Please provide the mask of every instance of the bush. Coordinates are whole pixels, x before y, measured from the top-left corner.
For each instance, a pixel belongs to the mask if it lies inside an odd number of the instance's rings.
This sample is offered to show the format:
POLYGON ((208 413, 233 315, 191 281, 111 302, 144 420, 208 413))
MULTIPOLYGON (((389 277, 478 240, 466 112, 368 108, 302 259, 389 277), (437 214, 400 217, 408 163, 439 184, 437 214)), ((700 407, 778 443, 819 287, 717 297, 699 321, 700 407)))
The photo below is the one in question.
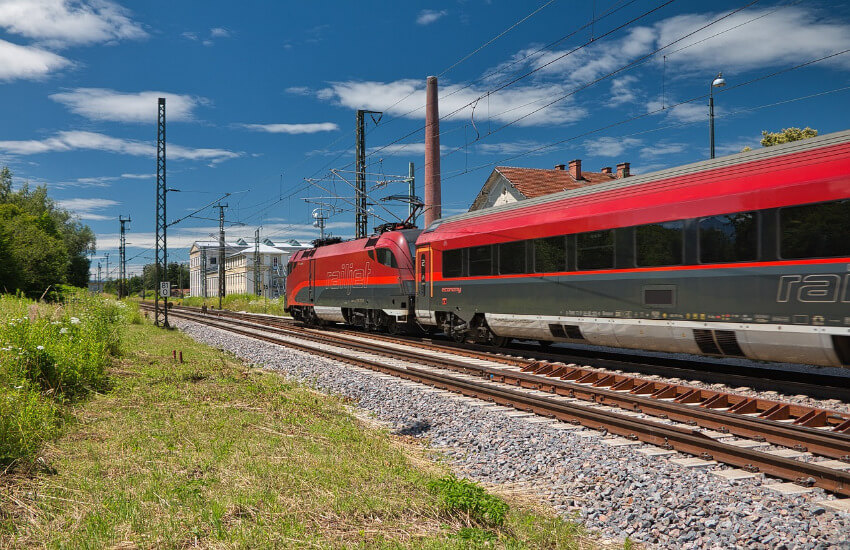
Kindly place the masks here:
POLYGON ((442 513, 464 520, 468 526, 477 525, 499 527, 503 525, 509 507, 507 503, 498 497, 488 494, 483 487, 470 480, 459 479, 452 475, 428 482, 428 489, 438 496, 442 513))
POLYGON ((33 457, 43 440, 53 437, 59 421, 59 404, 79 399, 90 392, 103 390, 107 385, 106 369, 117 352, 121 325, 139 318, 138 307, 93 295, 78 289, 62 288, 63 305, 51 305, 11 296, 0 296, 0 464, 7 464, 26 457, 33 457))

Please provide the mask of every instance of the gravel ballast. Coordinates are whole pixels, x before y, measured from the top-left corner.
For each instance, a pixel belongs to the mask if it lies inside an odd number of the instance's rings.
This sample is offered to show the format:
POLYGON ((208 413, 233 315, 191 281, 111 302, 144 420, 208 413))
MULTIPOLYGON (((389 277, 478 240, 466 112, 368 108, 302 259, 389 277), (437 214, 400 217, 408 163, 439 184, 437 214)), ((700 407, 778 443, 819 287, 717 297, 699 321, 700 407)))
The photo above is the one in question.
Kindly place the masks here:
POLYGON ((351 367, 341 363, 182 320, 174 323, 196 340, 230 352, 252 364, 277 371, 324 392, 346 396, 400 434, 415 436, 444 453, 456 474, 487 483, 519 485, 536 494, 566 516, 576 516, 607 537, 636 540, 658 548, 850 548, 850 514, 834 512, 817 503, 829 497, 820 488, 798 496, 784 496, 764 487, 777 481, 762 477, 737 481, 720 480, 703 468, 686 468, 670 463, 666 457, 648 457, 636 451, 644 446, 611 447, 602 442, 602 433, 584 429, 568 429, 535 416, 517 417, 515 413, 416 384, 351 367))

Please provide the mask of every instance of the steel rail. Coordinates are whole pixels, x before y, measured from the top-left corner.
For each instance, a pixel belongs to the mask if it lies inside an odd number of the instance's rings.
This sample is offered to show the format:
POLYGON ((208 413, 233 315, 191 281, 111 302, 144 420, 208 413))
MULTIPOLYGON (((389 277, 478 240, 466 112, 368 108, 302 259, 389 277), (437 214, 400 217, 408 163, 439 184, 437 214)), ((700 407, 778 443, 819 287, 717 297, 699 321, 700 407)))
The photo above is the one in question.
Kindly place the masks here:
POLYGON ((352 357, 342 352, 336 352, 313 345, 294 342, 266 334, 258 334, 256 330, 269 331, 263 327, 252 330, 230 326, 225 322, 213 321, 183 312, 174 312, 177 316, 245 336, 292 348, 449 390, 558 419, 577 423, 593 429, 602 429, 629 438, 740 467, 753 472, 758 472, 803 484, 817 486, 839 495, 850 496, 850 472, 834 469, 720 442, 693 429, 667 425, 652 420, 632 417, 614 412, 595 410, 591 407, 546 396, 533 395, 520 390, 478 384, 449 375, 418 368, 401 367, 378 361, 352 357))

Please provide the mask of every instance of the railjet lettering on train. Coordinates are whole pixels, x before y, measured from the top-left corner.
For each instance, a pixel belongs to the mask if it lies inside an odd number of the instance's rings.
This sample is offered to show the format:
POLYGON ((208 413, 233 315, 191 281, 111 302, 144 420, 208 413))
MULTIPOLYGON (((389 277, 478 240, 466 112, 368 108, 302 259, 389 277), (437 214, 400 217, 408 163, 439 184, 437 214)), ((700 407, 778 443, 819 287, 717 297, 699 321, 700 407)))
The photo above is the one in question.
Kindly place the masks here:
POLYGON ((329 286, 333 288, 343 288, 350 296, 352 288, 365 288, 368 284, 369 277, 371 273, 370 262, 366 261, 364 269, 354 269, 354 263, 342 264, 339 271, 332 271, 327 272, 327 278, 329 282, 329 286))
POLYGON ((815 275, 784 275, 780 277, 777 298, 778 304, 793 301, 808 303, 818 302, 823 303, 850 303, 850 274, 845 275, 843 279, 837 274, 819 274, 815 275))

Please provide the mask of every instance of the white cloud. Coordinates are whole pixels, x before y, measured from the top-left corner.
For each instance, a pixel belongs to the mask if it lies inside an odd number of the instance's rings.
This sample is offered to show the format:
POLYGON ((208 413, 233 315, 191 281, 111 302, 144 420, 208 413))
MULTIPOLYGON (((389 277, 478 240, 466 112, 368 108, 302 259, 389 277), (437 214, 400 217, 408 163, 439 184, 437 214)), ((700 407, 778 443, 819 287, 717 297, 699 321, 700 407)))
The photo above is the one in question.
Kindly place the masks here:
POLYGON ((602 137, 596 139, 585 141, 584 144, 585 148, 589 154, 606 157, 616 157, 621 155, 628 149, 641 144, 641 140, 635 138, 611 137, 602 137))
POLYGON ((640 152, 641 156, 650 158, 655 157, 683 152, 688 148, 688 145, 683 143, 657 143, 650 146, 642 148, 640 152))
POLYGON ((20 35, 56 46, 75 44, 85 44, 122 39, 142 39, 148 35, 140 25, 129 18, 129 11, 109 0, 3 0, 0 4, 0 26, 10 33, 20 35))
MULTIPOLYGON (((155 157, 156 149, 153 143, 114 137, 99 133, 84 131, 64 131, 43 140, 0 141, 0 151, 16 155, 26 155, 53 152, 63 152, 77 150, 96 150, 129 155, 155 157)), ((226 160, 241 156, 241 153, 221 149, 203 148, 190 148, 177 145, 167 145, 167 156, 171 159, 207 160, 214 164, 226 160)))
POLYGON ((97 221, 113 219, 115 217, 96 213, 96 211, 113 207, 121 204, 113 200, 97 198, 74 198, 72 199, 59 200, 59 206, 73 212, 83 220, 93 220, 97 221))
POLYGON ((44 77, 53 71, 61 69, 71 64, 68 59, 40 48, 18 45, 0 39, 0 80, 29 79, 36 79, 44 77))
POLYGON ((231 35, 230 31, 225 28, 218 27, 210 29, 210 36, 214 38, 223 38, 230 37, 231 35))
POLYGON ((627 103, 635 102, 636 97, 634 85, 639 79, 635 76, 628 75, 614 79, 611 83, 611 96, 608 102, 609 106, 618 106, 627 103))
MULTIPOLYGON (((492 121, 504 123, 520 119, 517 126, 560 125, 577 121, 586 115, 586 109, 575 106, 570 97, 545 109, 538 110, 565 91, 560 84, 527 85, 509 88, 479 100, 476 105, 465 106, 485 94, 486 90, 452 84, 441 88, 440 112, 452 120, 470 120, 473 110, 476 124, 486 124, 490 116, 492 121)), ((330 87, 319 90, 316 94, 319 99, 329 100, 348 108, 384 111, 388 114, 423 120, 425 97, 424 83, 420 80, 405 79, 387 83, 370 81, 361 82, 353 81, 331 83, 330 87)))
POLYGON ((239 126, 246 129, 271 133, 300 134, 310 134, 314 133, 339 130, 338 124, 329 122, 323 123, 313 123, 291 124, 280 123, 274 124, 240 124, 239 126))
POLYGON ((446 15, 447 15, 448 11, 446 10, 437 10, 425 9, 420 11, 416 19, 416 23, 419 25, 428 25, 435 22, 446 15))
MULTIPOLYGON (((414 142, 412 143, 398 143, 370 148, 368 149, 367 154, 376 154, 380 157, 385 156, 418 155, 424 154, 425 150, 425 142, 414 142)), ((454 148, 442 144, 440 147, 442 153, 449 151, 454 148)))
POLYGON ((152 179, 156 177, 156 174, 141 174, 125 173, 120 176, 121 179, 152 179))
MULTIPOLYGON (((816 11, 802 7, 786 7, 768 15, 774 8, 744 10, 704 30, 700 31, 674 47, 674 51, 668 54, 667 63, 676 63, 691 70, 710 70, 739 71, 777 65, 798 63, 850 48, 850 26, 833 17, 820 17, 816 11), (719 36, 706 40, 710 36, 721 32, 719 36)), ((658 44, 663 45, 702 26, 720 15, 708 13, 675 16, 655 24, 658 44)), ((850 67, 850 61, 843 58, 836 58, 845 68, 850 67)))
POLYGON ((93 120, 105 120, 110 121, 156 123, 159 97, 166 97, 166 117, 169 122, 193 120, 193 110, 199 105, 209 104, 209 100, 200 97, 155 91, 129 92, 121 92, 109 89, 97 88, 78 88, 65 92, 50 94, 51 99, 64 105, 77 114, 93 120))
POLYGON ((312 91, 309 87, 301 86, 292 86, 294 87, 289 87, 284 91, 297 95, 303 95, 305 96, 312 95, 312 91))
MULTIPOLYGON (((524 154, 533 149, 541 148, 545 144, 531 140, 520 140, 513 142, 491 143, 479 143, 474 146, 476 151, 482 154, 497 155, 507 155, 524 154)), ((529 154, 534 155, 546 154, 552 148, 539 150, 529 154)))
POLYGON ((197 33, 195 32, 190 31, 186 31, 182 33, 181 32, 181 36, 186 39, 193 41, 198 41, 199 37, 197 33))

